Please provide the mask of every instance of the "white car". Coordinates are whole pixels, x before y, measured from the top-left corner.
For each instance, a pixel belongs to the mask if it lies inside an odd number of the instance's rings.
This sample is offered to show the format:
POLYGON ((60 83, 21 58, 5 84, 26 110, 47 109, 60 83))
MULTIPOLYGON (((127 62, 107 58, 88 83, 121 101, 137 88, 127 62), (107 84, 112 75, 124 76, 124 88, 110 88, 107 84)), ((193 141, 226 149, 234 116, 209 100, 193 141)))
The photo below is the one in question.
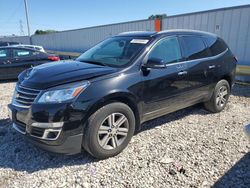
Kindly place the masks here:
POLYGON ((18 47, 28 48, 36 50, 43 52, 45 52, 44 48, 42 46, 30 45, 18 44, 20 45, 13 45, 11 46, 18 47))

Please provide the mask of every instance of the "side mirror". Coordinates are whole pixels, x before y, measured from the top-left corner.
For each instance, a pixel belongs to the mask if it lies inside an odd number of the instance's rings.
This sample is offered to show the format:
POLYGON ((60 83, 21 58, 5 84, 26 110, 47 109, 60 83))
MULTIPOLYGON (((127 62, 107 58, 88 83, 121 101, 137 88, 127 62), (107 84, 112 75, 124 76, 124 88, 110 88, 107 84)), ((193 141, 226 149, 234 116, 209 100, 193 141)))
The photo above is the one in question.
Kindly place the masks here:
POLYGON ((148 68, 157 69, 161 69, 166 67, 166 63, 165 65, 164 60, 155 58, 151 58, 149 59, 148 59, 147 63, 142 65, 144 69, 145 68, 148 69, 148 68))

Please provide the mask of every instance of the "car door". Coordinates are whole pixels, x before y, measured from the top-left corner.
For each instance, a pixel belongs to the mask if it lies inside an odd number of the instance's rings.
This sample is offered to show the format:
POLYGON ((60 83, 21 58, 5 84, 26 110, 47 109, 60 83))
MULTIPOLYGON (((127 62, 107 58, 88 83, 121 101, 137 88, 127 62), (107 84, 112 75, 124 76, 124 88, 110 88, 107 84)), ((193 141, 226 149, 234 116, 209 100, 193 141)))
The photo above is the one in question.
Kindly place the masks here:
POLYGON ((13 74, 11 66, 11 62, 12 60, 11 55, 11 51, 7 48, 1 48, 0 51, 0 78, 1 80, 5 79, 9 79, 13 78, 13 74))
POLYGON ((15 75, 16 77, 23 71, 29 68, 33 67, 37 59, 37 56, 36 51, 30 50, 31 49, 21 48, 16 48, 12 49, 12 54, 13 58, 12 65, 14 72, 15 70, 15 75))
POLYGON ((188 72, 187 73, 188 68, 186 63, 182 61, 182 55, 179 43, 178 38, 174 36, 175 37, 167 37, 159 40, 151 49, 146 57, 146 61, 151 58, 160 59, 164 61, 167 67, 160 69, 149 69, 147 74, 143 73, 143 83, 144 81, 143 98, 144 103, 143 107, 144 115, 144 120, 148 120, 176 110, 182 108, 186 103, 187 98, 189 97, 184 94, 189 90, 189 84, 187 80, 188 72))
POLYGON ((211 58, 209 58, 209 51, 202 37, 193 35, 183 35, 185 36, 180 36, 180 43, 182 47, 184 57, 188 65, 188 73, 189 73, 187 78, 189 82, 190 86, 190 91, 194 95, 191 95, 190 102, 197 102, 200 100, 202 101, 204 98, 208 97, 212 81, 214 75, 212 69, 216 67, 211 67, 211 58))

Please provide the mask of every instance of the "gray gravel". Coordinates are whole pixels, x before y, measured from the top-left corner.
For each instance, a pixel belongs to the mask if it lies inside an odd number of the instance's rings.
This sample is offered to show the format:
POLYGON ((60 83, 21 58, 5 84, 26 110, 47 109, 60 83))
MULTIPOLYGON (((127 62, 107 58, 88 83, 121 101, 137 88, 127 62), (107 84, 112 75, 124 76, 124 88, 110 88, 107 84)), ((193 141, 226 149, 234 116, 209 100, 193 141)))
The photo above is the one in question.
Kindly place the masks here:
POLYGON ((206 111, 199 105, 176 112, 157 119, 144 124, 142 131, 134 136, 130 144, 122 153, 115 157, 106 160, 100 161, 94 159, 86 153, 74 156, 70 156, 52 155, 38 149, 25 141, 25 139, 11 128, 7 115, 7 109, 6 105, 10 102, 15 83, 2 83, 0 86, 0 187, 119 187, 208 187, 212 186, 217 187, 250 187, 250 145, 243 131, 244 126, 250 122, 250 86, 242 86, 236 85, 227 107, 224 111, 218 114, 211 114, 206 111))

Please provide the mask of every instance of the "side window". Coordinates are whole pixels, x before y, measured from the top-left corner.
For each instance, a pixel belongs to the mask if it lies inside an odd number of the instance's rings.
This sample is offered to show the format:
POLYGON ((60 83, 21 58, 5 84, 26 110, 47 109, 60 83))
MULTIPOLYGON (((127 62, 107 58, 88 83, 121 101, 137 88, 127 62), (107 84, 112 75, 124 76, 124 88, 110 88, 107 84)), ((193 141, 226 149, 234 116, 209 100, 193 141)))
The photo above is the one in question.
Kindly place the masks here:
POLYGON ((223 52, 228 48, 224 41, 222 39, 218 38, 206 38, 207 45, 209 46, 210 51, 213 56, 217 55, 223 52))
POLYGON ((0 59, 4 59, 10 57, 10 55, 9 50, 5 49, 0 49, 0 59))
POLYGON ((171 38, 168 38, 160 40, 153 48, 150 53, 148 57, 149 58, 163 59, 166 64, 177 62, 179 62, 182 58, 179 43, 177 38, 175 37, 171 38))
POLYGON ((202 39, 202 38, 194 36, 184 36, 180 38, 182 38, 183 44, 185 48, 185 56, 188 60, 192 60, 197 59, 208 57, 209 55, 208 51, 202 39))
POLYGON ((33 53, 34 52, 29 50, 23 49, 13 49, 13 57, 15 58, 26 57, 34 55, 33 53))

